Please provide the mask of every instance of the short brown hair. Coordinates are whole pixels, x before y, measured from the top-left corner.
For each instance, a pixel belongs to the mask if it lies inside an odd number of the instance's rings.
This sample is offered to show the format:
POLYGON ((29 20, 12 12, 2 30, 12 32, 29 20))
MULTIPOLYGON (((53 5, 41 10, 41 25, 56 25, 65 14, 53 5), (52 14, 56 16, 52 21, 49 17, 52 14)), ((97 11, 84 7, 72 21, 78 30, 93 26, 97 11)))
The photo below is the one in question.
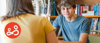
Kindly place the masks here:
POLYGON ((74 8, 76 7, 75 0, 61 0, 61 1, 58 5, 57 7, 60 8, 62 6, 68 7, 71 6, 74 8))
POLYGON ((9 18, 18 16, 24 14, 28 13, 33 14, 34 14, 34 8, 32 4, 32 0, 8 0, 7 3, 6 15, 1 17, 0 19, 3 20, 5 20, 9 18))

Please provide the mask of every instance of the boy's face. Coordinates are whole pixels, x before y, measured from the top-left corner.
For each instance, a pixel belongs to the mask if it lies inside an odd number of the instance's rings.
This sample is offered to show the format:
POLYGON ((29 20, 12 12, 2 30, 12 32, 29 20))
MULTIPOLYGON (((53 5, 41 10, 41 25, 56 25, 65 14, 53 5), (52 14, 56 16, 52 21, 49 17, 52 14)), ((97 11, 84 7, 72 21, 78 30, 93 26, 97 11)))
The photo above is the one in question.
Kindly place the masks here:
POLYGON ((76 10, 72 8, 74 7, 69 7, 61 6, 61 13, 66 17, 64 18, 69 18, 73 16, 74 16, 74 11, 76 10))

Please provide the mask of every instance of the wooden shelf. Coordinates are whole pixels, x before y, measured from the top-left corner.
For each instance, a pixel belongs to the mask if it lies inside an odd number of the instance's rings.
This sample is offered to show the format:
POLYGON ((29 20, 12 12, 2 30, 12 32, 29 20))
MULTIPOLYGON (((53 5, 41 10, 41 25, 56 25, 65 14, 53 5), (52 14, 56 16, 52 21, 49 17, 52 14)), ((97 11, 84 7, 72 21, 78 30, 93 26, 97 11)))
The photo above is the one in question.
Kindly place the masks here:
POLYGON ((57 38, 62 39, 63 39, 63 36, 60 36, 57 38))
MULTIPOLYGON (((83 17, 92 18, 100 18, 100 16, 85 16, 83 17)), ((58 16, 49 16, 52 18, 56 18, 58 16)))
POLYGON ((91 34, 88 36, 100 36, 100 34, 91 34))
POLYGON ((100 18, 100 16, 85 16, 83 17, 94 18, 100 18))
POLYGON ((52 17, 55 18, 59 16, 49 16, 52 18, 52 17))

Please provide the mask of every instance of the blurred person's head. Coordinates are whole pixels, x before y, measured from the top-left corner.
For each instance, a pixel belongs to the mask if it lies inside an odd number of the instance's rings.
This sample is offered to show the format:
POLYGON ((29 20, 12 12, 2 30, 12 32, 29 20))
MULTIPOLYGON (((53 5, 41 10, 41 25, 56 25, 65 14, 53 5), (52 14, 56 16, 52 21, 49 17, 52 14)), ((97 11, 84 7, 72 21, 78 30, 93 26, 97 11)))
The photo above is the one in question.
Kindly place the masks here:
POLYGON ((74 12, 76 8, 75 1, 76 0, 61 0, 61 1, 58 5, 58 6, 61 10, 61 15, 62 13, 65 17, 69 18, 72 17, 75 13, 74 12))
POLYGON ((6 15, 0 18, 3 20, 5 20, 9 18, 18 16, 24 14, 28 13, 33 14, 34 14, 34 8, 32 4, 32 0, 8 0, 6 4, 7 8, 6 6, 6 15))

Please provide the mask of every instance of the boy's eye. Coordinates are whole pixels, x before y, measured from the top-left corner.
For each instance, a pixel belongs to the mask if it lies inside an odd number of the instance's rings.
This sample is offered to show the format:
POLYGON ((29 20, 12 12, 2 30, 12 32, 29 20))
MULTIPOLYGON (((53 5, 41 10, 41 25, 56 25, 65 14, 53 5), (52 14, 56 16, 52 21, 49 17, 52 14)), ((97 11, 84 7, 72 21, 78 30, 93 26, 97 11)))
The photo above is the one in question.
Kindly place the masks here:
POLYGON ((68 7, 67 9, 69 9, 68 7))
POLYGON ((67 8, 68 10, 72 8, 67 8))
POLYGON ((65 8, 62 8, 62 10, 65 10, 65 8))
POLYGON ((70 7, 68 8, 60 8, 63 10, 68 9, 66 10, 72 9, 70 7))

